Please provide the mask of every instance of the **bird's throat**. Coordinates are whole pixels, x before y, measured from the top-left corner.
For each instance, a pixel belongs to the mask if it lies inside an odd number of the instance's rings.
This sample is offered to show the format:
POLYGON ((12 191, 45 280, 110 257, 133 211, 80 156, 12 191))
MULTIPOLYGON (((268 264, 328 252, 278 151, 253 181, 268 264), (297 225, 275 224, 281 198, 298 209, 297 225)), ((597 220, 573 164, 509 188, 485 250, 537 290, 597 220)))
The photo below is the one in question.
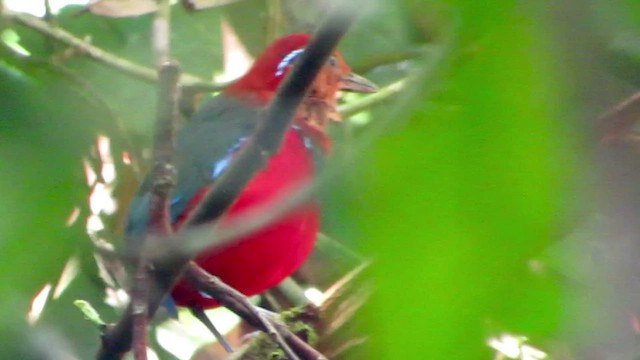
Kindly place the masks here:
POLYGON ((315 97, 307 96, 303 101, 296 114, 295 121, 296 125, 301 129, 303 133, 313 141, 315 145, 319 147, 327 154, 331 151, 331 141, 327 132, 330 121, 340 121, 340 117, 335 105, 325 100, 315 97))

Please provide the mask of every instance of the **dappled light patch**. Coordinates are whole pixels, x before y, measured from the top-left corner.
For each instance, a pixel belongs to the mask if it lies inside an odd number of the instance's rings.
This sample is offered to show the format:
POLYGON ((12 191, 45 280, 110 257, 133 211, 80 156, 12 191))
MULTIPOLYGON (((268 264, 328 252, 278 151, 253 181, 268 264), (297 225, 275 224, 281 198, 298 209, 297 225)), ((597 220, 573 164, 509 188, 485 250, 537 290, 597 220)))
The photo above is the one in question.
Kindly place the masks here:
POLYGON ((31 302, 31 306, 29 311, 27 315, 27 319, 28 323, 32 325, 36 323, 42 314, 49 299, 49 296, 52 289, 52 284, 45 284, 43 288, 34 296, 31 302))

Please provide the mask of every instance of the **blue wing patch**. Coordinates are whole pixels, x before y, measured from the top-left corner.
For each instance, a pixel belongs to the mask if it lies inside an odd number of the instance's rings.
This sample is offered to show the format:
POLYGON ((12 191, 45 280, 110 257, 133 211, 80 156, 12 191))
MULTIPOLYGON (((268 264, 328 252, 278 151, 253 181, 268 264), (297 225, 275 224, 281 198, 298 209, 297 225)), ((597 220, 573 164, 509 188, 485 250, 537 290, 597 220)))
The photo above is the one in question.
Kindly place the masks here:
POLYGON ((227 169, 231 162, 233 156, 237 150, 239 150, 242 145, 247 139, 249 137, 242 137, 232 146, 228 149, 226 155, 221 159, 213 163, 213 169, 211 175, 211 180, 215 180, 227 169))
POLYGON ((213 171, 211 175, 212 179, 215 179, 219 177, 228 166, 230 164, 231 160, 231 156, 229 155, 227 156, 221 160, 214 163, 213 171))
POLYGON ((172 297, 169 294, 163 301, 163 306, 166 310, 171 318, 176 319, 178 319, 178 312, 176 304, 172 297))

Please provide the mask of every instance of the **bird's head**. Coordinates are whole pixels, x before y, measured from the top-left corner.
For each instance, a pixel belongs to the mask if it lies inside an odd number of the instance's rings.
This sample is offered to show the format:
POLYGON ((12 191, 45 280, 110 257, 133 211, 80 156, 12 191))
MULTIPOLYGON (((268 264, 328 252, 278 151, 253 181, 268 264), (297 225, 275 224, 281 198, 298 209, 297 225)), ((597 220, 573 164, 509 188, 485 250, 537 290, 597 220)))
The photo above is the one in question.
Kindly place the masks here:
MULTIPOLYGON (((379 90, 374 84, 364 78, 353 73, 340 52, 336 51, 327 61, 317 75, 296 115, 295 123, 308 133, 314 138, 324 138, 320 141, 326 142, 326 128, 330 120, 339 121, 340 117, 337 111, 337 101, 340 91, 370 93, 379 90)), ((278 88, 285 78, 310 41, 311 35, 298 33, 285 36, 272 43, 255 62, 251 68, 245 75, 225 89, 226 93, 242 97, 260 104, 267 104, 274 96, 278 88)))

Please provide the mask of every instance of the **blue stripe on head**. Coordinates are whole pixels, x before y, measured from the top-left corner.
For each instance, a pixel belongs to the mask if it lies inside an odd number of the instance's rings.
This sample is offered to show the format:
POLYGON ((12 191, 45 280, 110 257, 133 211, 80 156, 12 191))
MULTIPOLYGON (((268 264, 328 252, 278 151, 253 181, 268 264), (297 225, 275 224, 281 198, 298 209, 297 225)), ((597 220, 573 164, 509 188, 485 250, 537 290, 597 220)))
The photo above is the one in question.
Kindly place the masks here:
POLYGON ((275 74, 276 76, 280 76, 284 74, 285 69, 300 55, 303 53, 304 49, 298 49, 291 52, 284 57, 278 65, 275 74))

